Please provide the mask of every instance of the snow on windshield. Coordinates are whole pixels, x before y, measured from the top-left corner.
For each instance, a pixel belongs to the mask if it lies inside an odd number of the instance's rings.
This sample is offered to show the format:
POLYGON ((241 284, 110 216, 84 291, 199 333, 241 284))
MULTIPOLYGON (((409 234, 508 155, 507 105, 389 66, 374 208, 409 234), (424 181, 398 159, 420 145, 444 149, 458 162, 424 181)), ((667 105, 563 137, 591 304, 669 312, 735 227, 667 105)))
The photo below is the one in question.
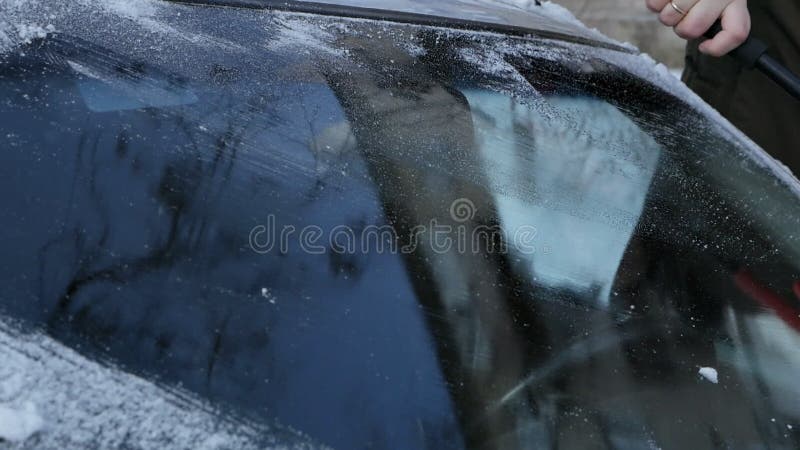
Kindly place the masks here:
POLYGON ((279 14, 278 17, 279 34, 267 43, 267 47, 272 50, 279 51, 285 51, 289 50, 305 54, 318 53, 320 52, 338 56, 344 56, 344 52, 335 47, 333 43, 334 37, 324 26, 309 26, 307 21, 292 15, 279 14))
MULTIPOLYGON (((307 14, 283 13, 258 13, 251 10, 225 9, 225 17, 238 25, 234 30, 219 23, 220 10, 151 0, 78 0, 68 5, 41 0, 0 0, 0 50, 8 50, 36 38, 52 34, 71 33, 132 57, 180 68, 188 78, 196 64, 180 64, 183 54, 205 52, 217 59, 264 48, 279 53, 331 58, 349 58, 348 52, 338 49, 337 36, 358 33, 365 27, 396 35, 393 39, 404 46, 411 56, 425 52, 415 39, 420 30, 433 30, 441 35, 463 35, 482 44, 461 49, 462 58, 482 72, 515 81, 511 83, 498 83, 492 88, 526 102, 538 96, 507 62, 510 57, 531 57, 579 62, 599 58, 667 90, 711 119, 707 124, 734 143, 738 152, 731 157, 750 158, 769 170, 796 194, 800 196, 800 185, 788 169, 765 153, 659 64, 646 55, 632 55, 624 52, 552 40, 528 38, 508 38, 496 33, 458 31, 438 28, 382 23, 368 20, 323 18, 307 14), (253 38, 263 32, 262 39, 253 38), (157 45, 169 41, 169 46, 157 45)), ((527 11, 537 14, 540 22, 531 21, 531 26, 538 27, 542 23, 568 24, 573 29, 579 28, 579 22, 565 9, 548 1, 537 7, 526 0, 464 0, 456 3, 462 7, 458 15, 487 20, 502 20, 480 15, 492 11, 527 11), (504 3, 506 8, 492 9, 486 5, 504 3)), ((435 13, 445 5, 452 10, 454 2, 433 5, 412 0, 393 1, 386 4, 357 0, 331 2, 359 6, 388 7, 416 12, 435 13)), ((745 192, 756 187, 740 186, 745 192)))
POLYGON ((39 333, 24 334, 8 323, 0 321, 0 442, 7 441, 18 444, 18 448, 126 448, 131 442, 141 449, 182 448, 207 449, 306 449, 319 448, 298 435, 278 428, 272 429, 238 418, 221 414, 211 405, 180 389, 166 389, 112 367, 107 367, 91 361, 54 340, 39 333))
POLYGON ((124 19, 142 21, 151 20, 156 10, 156 2, 149 0, 128 1, 120 0, 78 0, 67 5, 39 0, 1 0, 0 5, 0 52, 6 52, 21 44, 28 43, 35 38, 43 38, 59 29, 54 24, 70 16, 70 9, 83 10, 94 15, 105 13, 115 15, 119 19, 124 19))
POLYGON ((587 28, 572 16, 567 10, 550 2, 543 2, 541 6, 535 6, 534 1, 510 0, 450 0, 433 2, 428 0, 316 0, 315 3, 323 3, 388 10, 502 24, 564 34, 611 44, 619 44, 595 30, 587 28))
POLYGON ((23 44, 30 43, 32 39, 45 37, 50 34, 78 30, 101 33, 106 32, 114 34, 124 42, 132 30, 126 29, 132 25, 148 33, 156 33, 168 38, 186 41, 195 44, 226 46, 229 51, 238 47, 224 39, 212 38, 199 29, 190 29, 179 22, 173 23, 166 19, 172 13, 180 14, 175 5, 158 0, 76 0, 69 2, 52 2, 48 0, 0 0, 0 54, 5 53, 23 44))
MULTIPOLYGON (((9 50, 37 38, 53 34, 72 34, 121 53, 130 58, 141 58, 155 63, 177 67, 188 77, 196 65, 188 61, 180 62, 188 54, 204 52, 216 59, 265 48, 280 53, 348 58, 346 52, 339 51, 334 34, 358 33, 359 24, 380 22, 362 20, 321 18, 314 15, 286 13, 257 13, 252 10, 224 9, 226 19, 238 26, 234 29, 219 23, 220 10, 153 0, 77 0, 68 4, 39 0, 0 0, 0 52, 9 50), (253 39, 262 33, 263 39, 253 39)), ((531 57, 576 61, 602 59, 670 92, 710 119, 707 125, 733 142, 737 151, 733 158, 748 158, 767 168, 796 194, 800 196, 800 185, 790 171, 759 148, 659 64, 646 55, 634 55, 613 50, 543 39, 525 38, 507 38, 499 34, 436 29, 437 33, 464 36, 483 44, 462 50, 462 58, 483 72, 512 79, 508 86, 494 85, 496 90, 508 93, 511 89, 517 98, 528 99, 535 97, 530 88, 506 62, 509 57, 531 57)), ((361 0, 331 1, 358 6, 386 7, 434 14, 445 6, 473 19, 493 20, 489 11, 501 16, 511 11, 518 13, 523 9, 539 17, 538 21, 525 17, 533 28, 555 23, 566 24, 573 30, 580 28, 576 19, 560 6, 547 2, 537 7, 527 0, 465 0, 432 5, 414 0, 400 0, 385 4, 361 0), (504 3, 506 8, 491 9, 486 5, 504 3)), ((397 34, 396 41, 403 43, 412 56, 425 52, 414 39, 416 32, 429 27, 383 23, 375 29, 397 34)), ((754 186, 742 186, 743 191, 752 190, 754 186)))
POLYGON ((50 32, 55 31, 53 24, 47 22, 48 16, 39 16, 39 21, 34 21, 32 17, 27 17, 27 10, 30 6, 26 0, 5 0, 0 3, 0 52, 5 52, 17 45, 30 42, 34 38, 41 38, 46 36, 50 32))

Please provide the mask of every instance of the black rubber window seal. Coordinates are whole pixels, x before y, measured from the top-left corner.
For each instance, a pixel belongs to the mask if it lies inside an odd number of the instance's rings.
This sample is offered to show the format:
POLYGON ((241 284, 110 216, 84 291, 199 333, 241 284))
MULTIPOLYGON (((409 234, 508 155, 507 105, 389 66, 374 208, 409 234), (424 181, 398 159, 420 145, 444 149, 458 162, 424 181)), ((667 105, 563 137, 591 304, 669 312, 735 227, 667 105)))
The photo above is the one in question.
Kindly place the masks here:
POLYGON ((610 43, 597 41, 590 39, 556 32, 532 29, 511 25, 406 12, 314 2, 291 0, 164 0, 173 3, 208 6, 256 9, 301 13, 359 19, 365 19, 455 29, 497 33, 520 37, 532 37, 570 42, 615 50, 631 54, 631 49, 610 43))

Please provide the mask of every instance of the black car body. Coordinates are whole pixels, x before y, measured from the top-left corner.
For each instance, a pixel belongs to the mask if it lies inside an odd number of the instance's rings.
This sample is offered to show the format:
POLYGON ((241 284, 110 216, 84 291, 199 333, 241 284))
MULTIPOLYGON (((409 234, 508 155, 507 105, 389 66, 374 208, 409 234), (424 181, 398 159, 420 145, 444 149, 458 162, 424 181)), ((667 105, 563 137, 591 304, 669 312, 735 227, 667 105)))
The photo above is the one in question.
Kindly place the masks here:
POLYGON ((423 16, 416 1, 391 11, 321 3, 238 0, 187 2, 84 0, 72 3, 2 0, 0 28, 0 187, 0 282, 0 416, 14 419, 16 435, 0 426, 0 448, 329 448, 351 449, 796 448, 800 445, 800 308, 793 289, 800 278, 800 183, 700 101, 667 72, 633 51, 569 22, 543 14, 474 2, 440 2, 423 16))

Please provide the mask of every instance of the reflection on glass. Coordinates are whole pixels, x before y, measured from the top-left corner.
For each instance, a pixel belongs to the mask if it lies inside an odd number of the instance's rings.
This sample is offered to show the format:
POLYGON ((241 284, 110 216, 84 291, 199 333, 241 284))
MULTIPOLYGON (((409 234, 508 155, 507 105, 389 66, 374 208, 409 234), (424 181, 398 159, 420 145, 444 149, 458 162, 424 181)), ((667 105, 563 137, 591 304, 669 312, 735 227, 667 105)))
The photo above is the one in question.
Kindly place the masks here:
POLYGON ((607 305, 618 268, 640 217, 660 153, 659 145, 616 108, 601 100, 589 97, 552 96, 536 99, 537 107, 528 106, 506 95, 486 91, 468 90, 464 93, 469 99, 476 125, 476 136, 488 175, 499 188, 507 185, 528 186, 530 195, 520 198, 497 192, 499 216, 509 233, 531 224, 536 228, 540 249, 528 256, 531 272, 538 283, 557 288, 571 289, 591 295, 599 305, 607 305))

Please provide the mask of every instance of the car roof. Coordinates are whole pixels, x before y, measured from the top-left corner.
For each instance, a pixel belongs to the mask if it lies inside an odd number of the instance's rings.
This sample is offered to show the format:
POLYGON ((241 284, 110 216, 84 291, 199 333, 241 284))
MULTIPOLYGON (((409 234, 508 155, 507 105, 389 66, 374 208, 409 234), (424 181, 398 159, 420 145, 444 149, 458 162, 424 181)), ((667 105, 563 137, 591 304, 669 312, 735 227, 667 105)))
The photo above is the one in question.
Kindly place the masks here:
POLYGON ((592 29, 587 28, 564 8, 550 2, 539 4, 532 0, 318 0, 311 1, 301 0, 168 0, 175 2, 284 10, 322 14, 390 20, 466 28, 475 28, 519 34, 531 34, 630 50, 619 43, 592 29))

